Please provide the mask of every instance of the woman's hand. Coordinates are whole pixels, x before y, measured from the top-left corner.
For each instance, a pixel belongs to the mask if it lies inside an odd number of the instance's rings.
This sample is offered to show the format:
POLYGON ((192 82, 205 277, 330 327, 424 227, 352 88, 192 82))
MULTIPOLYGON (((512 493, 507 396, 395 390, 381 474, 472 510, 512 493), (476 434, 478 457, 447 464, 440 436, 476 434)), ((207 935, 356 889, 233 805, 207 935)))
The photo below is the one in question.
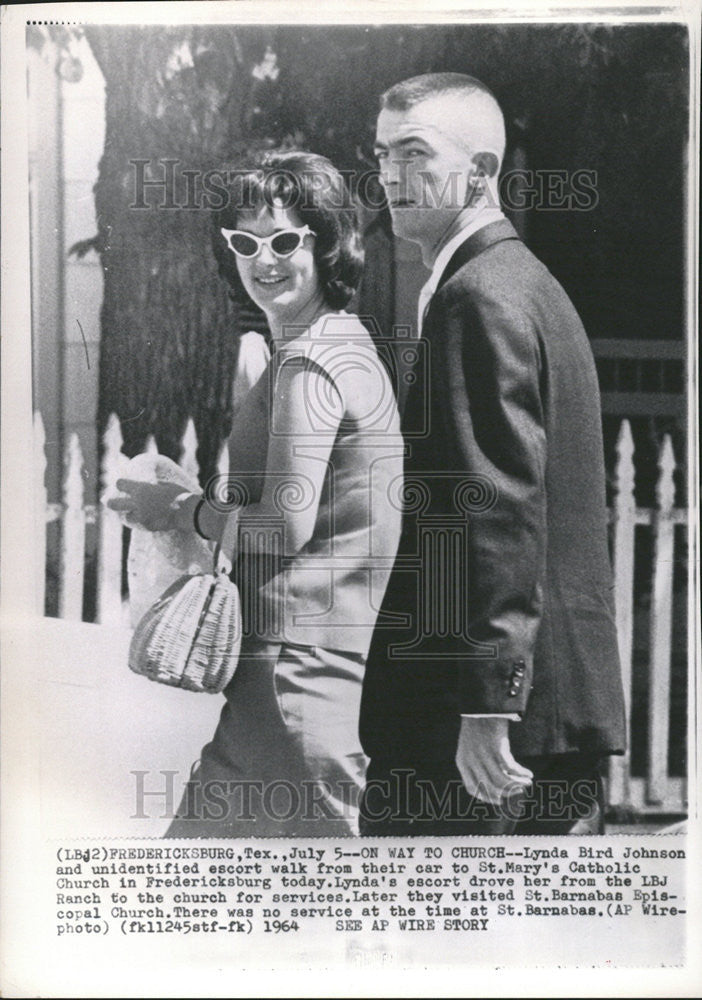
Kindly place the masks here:
POLYGON ((174 530, 187 531, 193 529, 193 509, 199 499, 198 495, 184 491, 182 486, 175 483, 160 482, 155 484, 128 479, 119 479, 116 484, 117 490, 126 495, 108 499, 107 506, 111 509, 126 515, 125 522, 130 526, 140 527, 150 531, 165 531, 174 530))

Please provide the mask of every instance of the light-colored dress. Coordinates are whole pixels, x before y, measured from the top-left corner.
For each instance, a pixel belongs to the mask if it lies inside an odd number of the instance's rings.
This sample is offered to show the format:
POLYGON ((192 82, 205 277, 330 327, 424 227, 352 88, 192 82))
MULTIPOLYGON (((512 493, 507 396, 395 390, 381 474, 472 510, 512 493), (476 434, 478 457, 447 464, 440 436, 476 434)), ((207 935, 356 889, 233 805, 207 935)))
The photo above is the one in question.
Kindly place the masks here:
POLYGON ((366 655, 399 541, 403 446, 391 383, 368 332, 354 315, 338 313, 324 315, 308 330, 278 348, 266 370, 242 404, 231 432, 230 487, 243 506, 234 576, 241 588, 245 635, 238 670, 225 693, 226 701, 213 740, 205 747, 168 836, 344 836, 358 833, 358 801, 367 766, 358 737, 358 718, 366 655))

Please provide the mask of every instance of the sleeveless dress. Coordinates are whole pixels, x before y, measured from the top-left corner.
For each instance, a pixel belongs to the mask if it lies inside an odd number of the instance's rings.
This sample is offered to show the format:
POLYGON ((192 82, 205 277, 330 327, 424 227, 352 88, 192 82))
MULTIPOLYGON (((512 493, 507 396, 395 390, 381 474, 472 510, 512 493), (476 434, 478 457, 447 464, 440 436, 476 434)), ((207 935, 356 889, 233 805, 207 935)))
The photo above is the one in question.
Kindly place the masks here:
MULTIPOLYGON (((266 370, 240 406, 230 437, 230 470, 238 494, 249 504, 259 501, 266 478, 286 473, 266 466, 270 440, 277 432, 293 435, 295 447, 313 454, 326 434, 328 461, 321 489, 313 499, 317 509, 311 538, 289 559, 242 554, 232 572, 241 590, 245 633, 238 668, 225 693, 226 700, 214 738, 203 748, 167 837, 333 837, 358 835, 358 805, 367 763, 357 734, 361 692, 368 648, 400 537, 403 444, 392 386, 370 336, 356 316, 338 312, 321 317, 308 331, 278 348, 266 370), (276 406, 281 379, 303 376, 313 372, 317 389, 336 393, 343 409, 331 421, 326 405, 314 414, 314 398, 304 431, 276 426, 276 406)), ((286 496, 281 488, 281 522, 287 503, 302 503, 300 495, 286 496)))

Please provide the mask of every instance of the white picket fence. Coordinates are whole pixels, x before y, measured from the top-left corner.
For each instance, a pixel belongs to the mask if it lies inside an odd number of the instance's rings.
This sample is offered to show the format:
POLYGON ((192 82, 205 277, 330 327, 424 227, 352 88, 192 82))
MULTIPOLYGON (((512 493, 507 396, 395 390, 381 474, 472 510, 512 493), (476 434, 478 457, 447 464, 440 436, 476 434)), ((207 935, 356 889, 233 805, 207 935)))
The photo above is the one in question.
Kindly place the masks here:
MULTIPOLYGON (((660 450, 656 508, 637 508, 635 501, 634 444, 629 421, 623 420, 618 438, 614 501, 610 512, 613 535, 616 615, 628 721, 631 717, 634 647, 634 548, 636 526, 648 526, 653 534, 650 619, 648 643, 648 717, 647 772, 645 777, 632 776, 630 754, 611 758, 607 791, 609 806, 635 811, 684 812, 686 807, 686 780, 668 774, 673 613, 673 581, 675 525, 687 525, 687 509, 675 506, 675 461, 670 436, 666 434, 660 450)), ((97 524, 97 565, 96 622, 104 624, 126 624, 128 617, 122 595, 123 528, 118 516, 106 507, 84 504, 83 458, 77 434, 72 434, 66 448, 62 503, 49 505, 44 484, 45 438, 40 413, 35 414, 35 467, 38 471, 35 508, 40 550, 36 586, 38 613, 44 614, 45 601, 46 527, 51 522, 60 522, 60 537, 58 617, 81 621, 83 609, 86 525, 97 524)), ((122 436, 118 418, 111 416, 104 437, 100 481, 101 492, 113 488, 127 460, 122 451, 122 436)), ((191 419, 183 436, 180 465, 190 475, 197 478, 197 437, 191 419)), ((218 469, 226 474, 229 457, 224 447, 218 469)), ((155 442, 150 438, 145 451, 156 452, 155 442)))
POLYGON ((649 526, 652 532, 653 553, 650 586, 647 695, 648 699, 647 770, 645 778, 632 776, 630 754, 611 758, 608 787, 608 801, 611 806, 631 807, 638 811, 656 809, 680 812, 686 809, 686 779, 668 774, 668 758, 670 738, 671 671, 673 631, 673 589, 675 525, 688 525, 687 509, 675 506, 675 459, 670 435, 665 435, 659 453, 655 508, 638 508, 635 501, 634 443, 629 421, 623 420, 617 442, 613 506, 611 511, 615 589, 615 607, 627 718, 631 734, 631 708, 633 679, 634 631, 634 547, 636 526, 649 526))

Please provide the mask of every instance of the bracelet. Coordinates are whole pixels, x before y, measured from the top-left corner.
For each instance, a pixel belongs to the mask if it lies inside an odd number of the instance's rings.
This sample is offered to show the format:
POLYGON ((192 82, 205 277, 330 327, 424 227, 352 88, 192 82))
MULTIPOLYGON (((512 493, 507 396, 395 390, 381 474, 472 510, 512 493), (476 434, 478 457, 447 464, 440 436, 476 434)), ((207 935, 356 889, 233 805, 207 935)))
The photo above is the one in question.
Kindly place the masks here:
POLYGON ((205 496, 202 496, 198 501, 193 512, 193 522, 194 528, 197 534, 206 541, 210 540, 209 536, 203 533, 199 524, 199 515, 202 507, 206 502, 205 496))

